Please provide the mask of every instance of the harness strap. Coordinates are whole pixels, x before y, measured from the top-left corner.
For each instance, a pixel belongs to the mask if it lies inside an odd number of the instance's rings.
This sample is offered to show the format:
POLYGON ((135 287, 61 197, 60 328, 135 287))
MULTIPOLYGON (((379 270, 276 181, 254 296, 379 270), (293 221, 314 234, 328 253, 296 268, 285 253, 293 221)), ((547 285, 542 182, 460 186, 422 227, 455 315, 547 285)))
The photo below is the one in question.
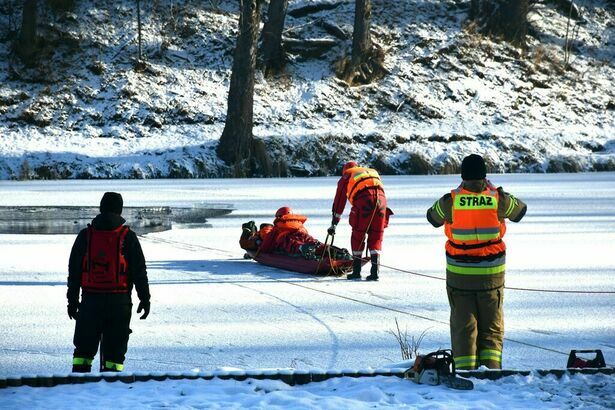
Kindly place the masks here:
POLYGON ((499 244, 502 242, 502 238, 497 240, 478 244, 458 244, 454 242, 449 240, 449 243, 451 247, 458 249, 465 250, 474 249, 478 249, 486 247, 492 245, 499 244))

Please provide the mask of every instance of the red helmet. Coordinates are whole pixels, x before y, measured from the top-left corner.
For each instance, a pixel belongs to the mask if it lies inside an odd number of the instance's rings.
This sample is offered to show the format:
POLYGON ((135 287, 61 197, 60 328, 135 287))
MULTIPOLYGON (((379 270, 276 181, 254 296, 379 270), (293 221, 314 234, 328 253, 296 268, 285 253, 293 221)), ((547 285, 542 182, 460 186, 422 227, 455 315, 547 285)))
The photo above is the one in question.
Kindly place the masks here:
POLYGON ((358 163, 354 161, 350 161, 343 165, 342 173, 343 173, 347 170, 351 168, 359 166, 358 165, 358 163))
POLYGON ((289 207, 285 207, 287 206, 279 208, 276 212, 275 217, 278 218, 288 214, 292 214, 292 209, 289 207))

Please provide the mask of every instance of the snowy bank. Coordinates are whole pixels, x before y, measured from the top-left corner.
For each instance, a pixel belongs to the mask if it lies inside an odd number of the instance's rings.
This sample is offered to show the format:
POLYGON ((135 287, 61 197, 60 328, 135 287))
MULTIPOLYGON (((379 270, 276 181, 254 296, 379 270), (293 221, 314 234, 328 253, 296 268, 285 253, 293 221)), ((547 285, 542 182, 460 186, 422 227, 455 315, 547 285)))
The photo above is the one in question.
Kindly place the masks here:
MULTIPOLYGON (((334 77, 333 64, 350 49, 350 40, 341 40, 318 56, 290 54, 285 74, 269 80, 257 75, 254 112, 255 136, 265 142, 266 176, 330 175, 337 172, 342 162, 352 157, 387 174, 457 173, 461 158, 470 152, 480 152, 487 158, 491 172, 567 172, 615 170, 615 84, 614 3, 603 0, 575 2, 584 18, 573 22, 571 55, 562 51, 568 20, 551 1, 534 4, 529 17, 531 24, 526 51, 479 36, 465 24, 470 1, 444 0, 386 2, 375 0, 373 8, 373 39, 385 49, 388 75, 375 85, 349 88, 334 77)), ((44 62, 36 69, 25 68, 9 51, 20 13, 10 15, 6 4, 0 8, 0 179, 216 177, 231 176, 238 173, 216 158, 215 147, 224 126, 229 79, 237 28, 237 1, 198 2, 164 0, 143 5, 145 70, 134 70, 136 21, 133 1, 79 0, 74 10, 63 12, 41 11, 40 32, 45 37, 44 62)), ((287 16, 285 36, 297 39, 330 38, 322 22, 334 23, 349 35, 352 31, 353 2, 344 2, 335 9, 299 17, 287 16)), ((314 1, 290 0, 290 10, 314 1)))
POLYGON ((533 408, 573 409, 582 408, 593 409, 612 408, 615 404, 615 384, 611 375, 566 375, 559 379, 553 376, 541 377, 533 374, 528 376, 512 376, 493 381, 474 379, 475 388, 471 391, 459 391, 440 386, 417 385, 410 381, 394 377, 352 378, 346 377, 298 386, 290 386, 281 381, 269 380, 177 380, 138 382, 130 384, 102 382, 78 385, 64 385, 50 388, 14 387, 0 390, 0 408, 14 409, 21 408, 77 409, 88 408, 156 408, 277 409, 361 409, 382 408, 401 409, 405 408, 422 409, 454 408, 465 409, 488 408, 524 409, 533 408))

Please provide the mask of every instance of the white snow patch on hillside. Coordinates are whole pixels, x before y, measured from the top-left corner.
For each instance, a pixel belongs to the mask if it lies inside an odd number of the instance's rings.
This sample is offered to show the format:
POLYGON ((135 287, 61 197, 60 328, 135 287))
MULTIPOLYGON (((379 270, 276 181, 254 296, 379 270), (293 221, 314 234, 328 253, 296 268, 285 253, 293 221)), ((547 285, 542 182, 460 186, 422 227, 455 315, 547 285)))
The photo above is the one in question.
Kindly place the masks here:
MULTIPOLYGON (((333 174, 344 160, 354 157, 387 173, 455 173, 461 157, 473 151, 488 155, 493 172, 529 171, 550 172, 615 169, 613 134, 615 130, 615 48, 613 44, 615 13, 611 2, 599 0, 578 1, 585 23, 575 24, 569 70, 565 69, 563 48, 567 18, 550 3, 537 3, 530 14, 531 30, 526 51, 489 40, 465 28, 469 2, 453 0, 401 1, 394 4, 378 0, 373 4, 373 39, 386 50, 385 66, 391 73, 376 84, 349 88, 334 77, 333 63, 350 50, 350 40, 340 41, 318 59, 292 55, 283 75, 267 80, 257 73, 254 113, 254 134, 267 142, 271 161, 284 160, 284 174, 333 174)), ((216 158, 214 149, 224 125, 232 56, 237 32, 237 2, 194 3, 165 0, 143 5, 145 71, 134 71, 136 24, 132 1, 80 0, 74 13, 43 13, 40 32, 46 39, 45 58, 37 69, 26 68, 11 54, 7 7, 1 8, 0 61, 0 178, 218 176, 231 172, 216 158), (126 161, 134 162, 141 172, 132 172, 126 161)), ((285 35, 300 38, 331 38, 318 21, 334 22, 349 34, 352 30, 353 2, 346 2, 335 9, 298 18, 287 16, 285 35)), ((312 2, 290 1, 290 10, 312 2)))

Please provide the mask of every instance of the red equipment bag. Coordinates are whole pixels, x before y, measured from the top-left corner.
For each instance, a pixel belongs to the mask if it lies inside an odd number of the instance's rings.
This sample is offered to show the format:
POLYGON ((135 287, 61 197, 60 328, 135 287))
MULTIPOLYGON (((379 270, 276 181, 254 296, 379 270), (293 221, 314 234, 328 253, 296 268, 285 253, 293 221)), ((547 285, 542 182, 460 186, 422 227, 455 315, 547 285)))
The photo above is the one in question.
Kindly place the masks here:
POLYGON ((122 251, 124 240, 129 230, 127 226, 121 226, 115 230, 109 231, 96 230, 88 224, 87 233, 87 248, 83 263, 83 268, 81 285, 84 291, 99 293, 123 293, 128 291, 127 274, 127 263, 122 251))

